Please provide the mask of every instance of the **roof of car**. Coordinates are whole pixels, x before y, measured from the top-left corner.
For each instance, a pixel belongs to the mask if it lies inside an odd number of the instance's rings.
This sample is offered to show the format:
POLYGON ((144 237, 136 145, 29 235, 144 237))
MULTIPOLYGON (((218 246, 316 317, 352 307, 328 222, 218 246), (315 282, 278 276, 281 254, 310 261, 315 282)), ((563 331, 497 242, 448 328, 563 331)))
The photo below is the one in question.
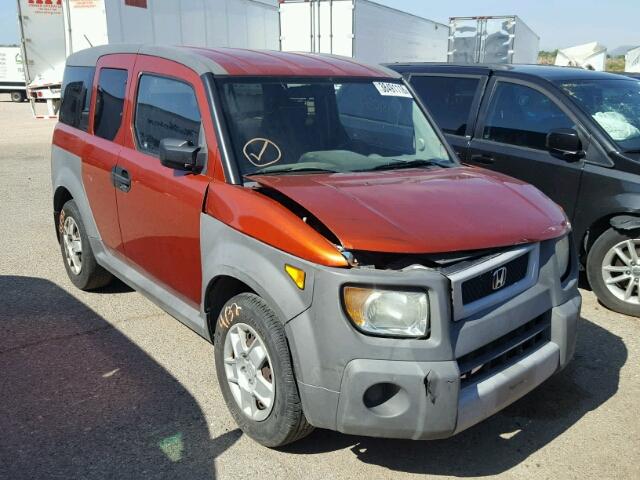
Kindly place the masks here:
POLYGON ((397 78, 399 73, 378 65, 368 65, 350 58, 332 55, 229 48, 174 47, 151 45, 115 44, 86 49, 73 54, 67 60, 67 65, 76 66, 94 66, 100 57, 111 54, 138 54, 155 56, 178 62, 191 68, 200 74, 210 72, 215 75, 264 76, 290 76, 299 77, 316 76, 397 78))
POLYGON ((439 73, 454 72, 460 74, 485 75, 491 72, 503 72, 538 77, 553 82, 571 80, 605 79, 622 78, 624 76, 611 73, 588 70, 580 68, 549 65, 517 64, 466 64, 417 62, 415 63, 401 63, 387 64, 388 67, 401 73, 439 73))

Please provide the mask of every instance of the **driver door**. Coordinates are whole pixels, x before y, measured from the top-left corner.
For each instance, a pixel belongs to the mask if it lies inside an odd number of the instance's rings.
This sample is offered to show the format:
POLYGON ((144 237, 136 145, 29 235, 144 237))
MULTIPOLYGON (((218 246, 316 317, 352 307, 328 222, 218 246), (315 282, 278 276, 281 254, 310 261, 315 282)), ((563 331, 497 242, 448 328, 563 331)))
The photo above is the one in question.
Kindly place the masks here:
POLYGON ((569 128, 577 130, 581 138, 585 149, 587 137, 571 113, 538 86, 517 80, 495 77, 490 83, 487 91, 492 93, 486 96, 480 112, 480 119, 469 147, 467 163, 497 171, 519 179, 534 185, 563 208, 570 220, 573 216, 585 159, 570 161, 554 155, 546 148, 546 137, 551 130, 559 128, 569 128))
POLYGON ((200 77, 193 71, 177 63, 148 56, 139 56, 136 61, 128 94, 131 104, 126 121, 128 137, 118 163, 117 205, 125 255, 131 263, 195 308, 199 308, 201 293, 200 217, 205 194, 213 173, 211 163, 215 156, 210 148, 217 148, 205 93, 200 77), (202 173, 198 174, 171 169, 161 164, 158 155, 159 141, 165 138, 185 140, 208 150, 208 164, 202 173))

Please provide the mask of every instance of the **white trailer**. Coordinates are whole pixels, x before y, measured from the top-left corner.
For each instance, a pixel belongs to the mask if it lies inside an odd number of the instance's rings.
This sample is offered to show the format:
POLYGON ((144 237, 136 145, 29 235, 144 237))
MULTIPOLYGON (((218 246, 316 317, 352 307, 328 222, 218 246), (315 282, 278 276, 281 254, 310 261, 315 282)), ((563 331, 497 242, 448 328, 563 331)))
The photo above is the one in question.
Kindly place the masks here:
POLYGON ((26 98, 26 86, 25 82, 22 56, 20 47, 11 46, 9 47, 0 47, 0 93, 9 93, 13 102, 23 102, 26 98))
POLYGON ((626 53, 625 58, 625 72, 640 72, 640 47, 637 47, 630 50, 626 53))
POLYGON ((602 71, 606 70, 607 48, 595 42, 584 44, 559 50, 556 57, 555 65, 562 66, 567 66, 578 67, 591 70, 602 71))
POLYGON ((537 64, 540 37, 531 29, 518 16, 512 15, 510 16, 454 17, 450 17, 450 29, 448 53, 448 62, 455 63, 537 64))
POLYGON ((294 51, 324 53, 341 55, 372 63, 406 62, 413 61, 446 61, 448 26, 367 0, 282 0, 280 6, 280 43, 282 51, 294 51))
POLYGON ((57 112, 65 60, 67 56, 77 51, 102 44, 135 43, 170 45, 186 45, 204 47, 234 47, 264 49, 279 49, 279 27, 278 0, 18 0, 20 26, 22 33, 24 58, 27 59, 25 71, 30 97, 49 100, 51 114, 57 112))
POLYGON ((66 56, 62 9, 62 0, 18 0, 17 4, 25 82, 27 86, 27 94, 35 110, 34 100, 38 99, 46 100, 48 105, 48 116, 54 116, 60 95, 60 89, 66 56))

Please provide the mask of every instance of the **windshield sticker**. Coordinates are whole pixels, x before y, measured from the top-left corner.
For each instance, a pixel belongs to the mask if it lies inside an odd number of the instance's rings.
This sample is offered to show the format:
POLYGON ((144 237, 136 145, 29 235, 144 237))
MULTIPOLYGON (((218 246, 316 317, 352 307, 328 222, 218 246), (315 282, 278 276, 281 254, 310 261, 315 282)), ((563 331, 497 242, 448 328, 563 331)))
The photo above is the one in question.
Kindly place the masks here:
POLYGON ((373 82, 373 84, 381 95, 386 96, 403 97, 408 98, 412 98, 411 94, 405 85, 395 83, 381 82, 373 82))
POLYGON ((258 137, 250 140, 243 146, 243 153, 245 157, 252 164, 257 167, 264 167, 276 163, 281 159, 282 155, 280 148, 275 143, 268 139, 258 137))

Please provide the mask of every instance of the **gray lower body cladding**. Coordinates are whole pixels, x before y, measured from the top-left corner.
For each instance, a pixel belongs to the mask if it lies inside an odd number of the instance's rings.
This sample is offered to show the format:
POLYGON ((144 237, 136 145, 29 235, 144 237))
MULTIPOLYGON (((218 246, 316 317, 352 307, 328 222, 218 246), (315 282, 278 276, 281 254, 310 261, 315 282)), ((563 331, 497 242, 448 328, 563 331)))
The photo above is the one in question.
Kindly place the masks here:
POLYGON ((423 269, 405 272, 365 270, 315 269, 312 306, 286 324, 305 414, 312 425, 352 434, 396 438, 433 439, 451 436, 487 418, 528 393, 566 365, 573 356, 581 302, 577 287, 577 261, 573 260, 570 273, 562 284, 553 252, 555 241, 540 243, 539 255, 540 263, 535 283, 525 291, 460 321, 452 321, 451 283, 440 273, 423 269), (431 330, 429 339, 396 339, 366 336, 351 326, 341 306, 340 291, 344 284, 365 284, 383 287, 422 287, 429 291, 431 330))

